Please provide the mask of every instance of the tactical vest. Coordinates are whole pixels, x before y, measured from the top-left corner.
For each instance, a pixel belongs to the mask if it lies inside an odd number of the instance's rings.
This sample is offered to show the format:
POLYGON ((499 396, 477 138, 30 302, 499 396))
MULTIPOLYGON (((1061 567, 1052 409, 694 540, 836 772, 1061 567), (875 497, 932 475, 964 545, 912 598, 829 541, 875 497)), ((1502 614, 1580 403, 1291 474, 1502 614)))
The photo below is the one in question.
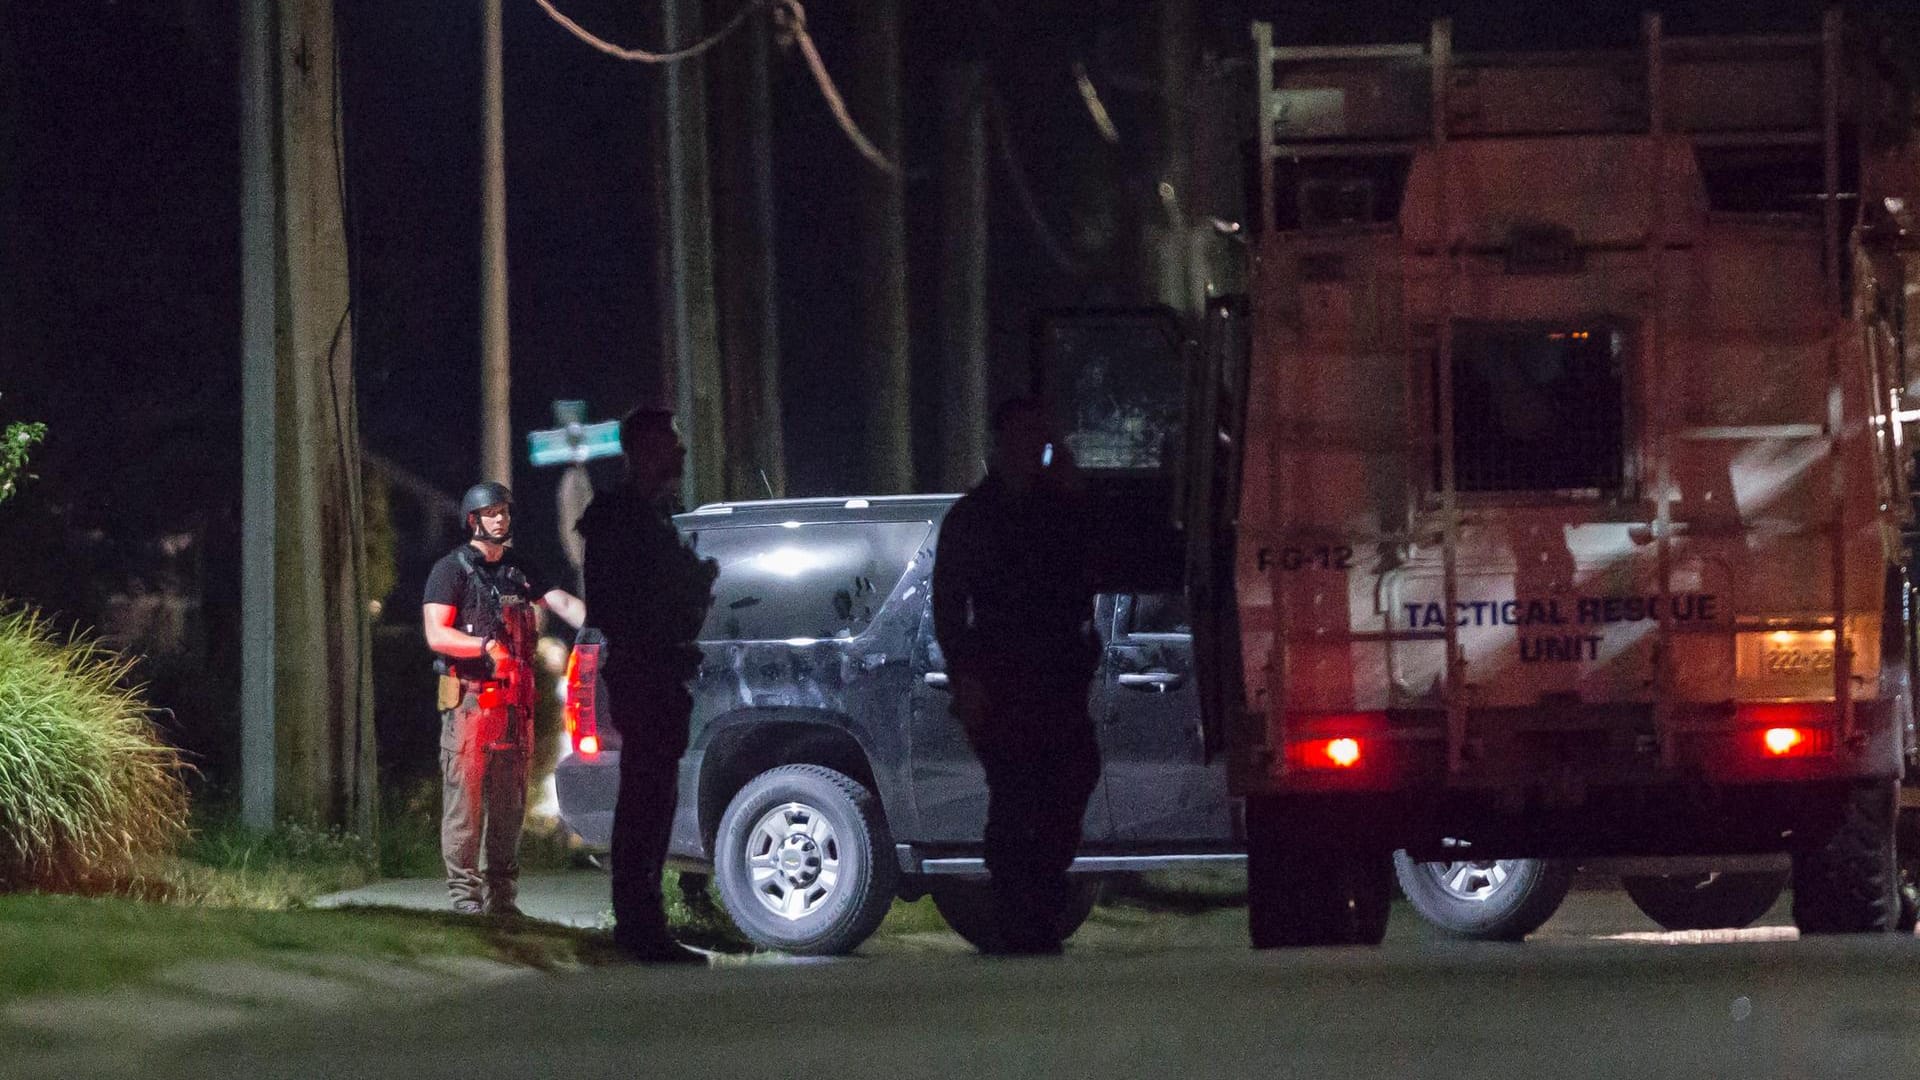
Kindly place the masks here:
MULTIPOLYGON (((456 555, 465 572, 460 603, 456 611, 457 628, 474 636, 499 640, 515 660, 523 664, 533 663, 537 631, 530 595, 531 584, 519 568, 504 561, 490 564, 472 545, 464 545, 456 555)), ((483 658, 447 661, 443 658, 436 662, 436 671, 472 679, 485 679, 491 674, 491 665, 483 658)))

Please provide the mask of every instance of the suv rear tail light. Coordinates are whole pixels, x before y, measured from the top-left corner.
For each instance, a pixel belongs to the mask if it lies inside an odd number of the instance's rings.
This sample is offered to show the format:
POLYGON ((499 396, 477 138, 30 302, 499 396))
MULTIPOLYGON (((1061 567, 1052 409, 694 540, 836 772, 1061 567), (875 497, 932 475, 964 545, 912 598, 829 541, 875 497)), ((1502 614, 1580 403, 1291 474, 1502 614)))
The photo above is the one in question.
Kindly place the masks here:
POLYGON ((601 654, 604 645, 598 641, 583 640, 576 643, 570 654, 566 670, 564 715, 571 748, 575 754, 590 760, 600 753, 600 741, 598 733, 596 693, 601 654))

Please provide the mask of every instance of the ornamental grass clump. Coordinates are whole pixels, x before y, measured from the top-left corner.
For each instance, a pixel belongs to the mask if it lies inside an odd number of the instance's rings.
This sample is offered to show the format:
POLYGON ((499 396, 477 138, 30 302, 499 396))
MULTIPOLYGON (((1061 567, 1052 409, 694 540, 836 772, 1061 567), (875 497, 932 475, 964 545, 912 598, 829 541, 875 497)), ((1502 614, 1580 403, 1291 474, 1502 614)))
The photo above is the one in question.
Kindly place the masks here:
POLYGON ((174 850, 187 832, 188 802, 180 754, 161 739, 138 692, 125 686, 128 663, 88 640, 58 638, 40 617, 24 609, 0 609, 0 893, 22 890, 96 891, 124 886, 146 858, 174 850))

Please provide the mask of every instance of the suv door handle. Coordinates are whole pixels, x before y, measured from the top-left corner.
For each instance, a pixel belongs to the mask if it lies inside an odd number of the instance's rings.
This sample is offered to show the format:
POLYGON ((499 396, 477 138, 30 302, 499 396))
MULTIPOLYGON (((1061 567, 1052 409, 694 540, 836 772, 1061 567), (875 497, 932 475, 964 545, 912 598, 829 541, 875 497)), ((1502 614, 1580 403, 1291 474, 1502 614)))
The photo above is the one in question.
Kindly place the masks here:
POLYGON ((1180 673, 1163 672, 1123 673, 1116 676, 1116 681, 1119 686, 1143 690, 1151 689, 1160 692, 1178 688, 1186 681, 1180 673))
POLYGON ((949 677, 947 673, 938 671, 926 672, 923 678, 924 684, 930 687, 944 689, 949 686, 949 677))

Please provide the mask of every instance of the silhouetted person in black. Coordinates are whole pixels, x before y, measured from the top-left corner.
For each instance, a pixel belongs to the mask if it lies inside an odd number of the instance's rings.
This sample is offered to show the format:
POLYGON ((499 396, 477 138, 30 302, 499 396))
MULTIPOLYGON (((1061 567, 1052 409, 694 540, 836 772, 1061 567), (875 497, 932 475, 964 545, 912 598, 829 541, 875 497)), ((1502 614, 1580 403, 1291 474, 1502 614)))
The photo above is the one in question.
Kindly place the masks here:
POLYGON ((586 591, 597 598, 594 622, 608 640, 602 675, 611 696, 612 723, 620 735, 619 786, 611 838, 611 874, 616 943, 633 958, 649 962, 704 962, 704 956, 677 943, 668 931, 661 884, 677 793, 679 761, 688 744, 692 700, 687 683, 699 670, 701 654, 694 643, 711 602, 716 564, 699 558, 682 540, 672 521, 674 491, 686 456, 670 410, 639 408, 622 420, 620 435, 628 472, 622 487, 596 495, 576 527, 586 541, 583 576, 586 591))
POLYGON ((994 454, 987 477, 952 507, 942 523, 934 565, 933 605, 936 635, 946 661, 954 710, 984 768, 988 792, 985 856, 1004 951, 1021 953, 1058 952, 1073 891, 1067 872, 1080 843, 1083 814, 1100 773, 1098 750, 1088 708, 1088 691, 1099 657, 1089 567, 1089 514, 1065 445, 1051 437, 1044 407, 1028 398, 1004 403, 994 416, 994 454))

